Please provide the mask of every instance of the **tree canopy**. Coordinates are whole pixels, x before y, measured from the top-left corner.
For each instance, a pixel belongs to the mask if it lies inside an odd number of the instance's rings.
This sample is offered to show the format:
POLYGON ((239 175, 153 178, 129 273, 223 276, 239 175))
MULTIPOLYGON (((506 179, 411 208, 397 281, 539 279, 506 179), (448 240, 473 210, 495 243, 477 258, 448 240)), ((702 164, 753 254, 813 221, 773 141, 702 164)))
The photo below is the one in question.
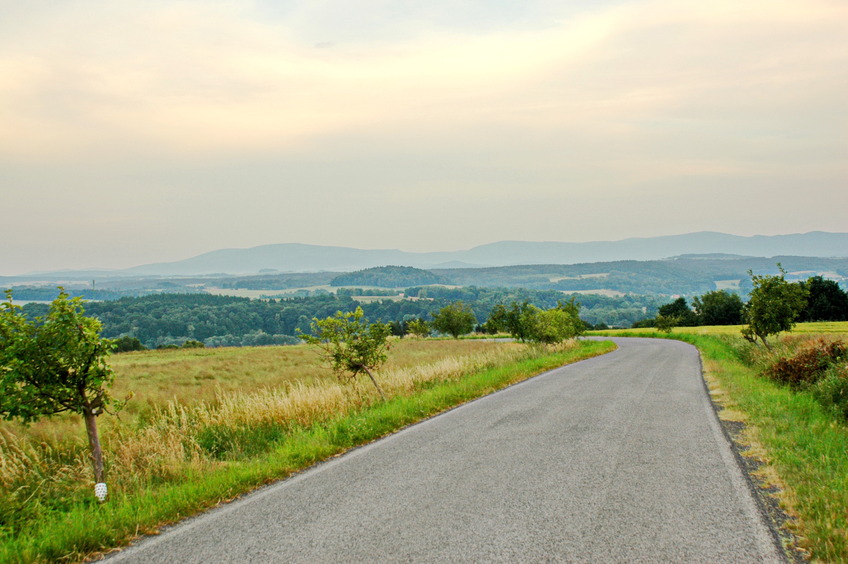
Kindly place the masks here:
POLYGON ((455 338, 471 332, 477 322, 476 316, 470 307, 460 301, 446 306, 433 315, 432 327, 441 333, 448 334, 455 338))
POLYGON ((814 276, 801 284, 809 293, 807 304, 799 316, 799 321, 848 321, 848 294, 841 289, 836 281, 825 279, 821 276, 814 276))
POLYGON ((765 347, 770 348, 767 338, 772 335, 792 329, 800 313, 807 304, 808 290, 800 284, 786 282, 783 267, 779 265, 780 275, 756 275, 749 271, 753 287, 749 300, 744 309, 744 319, 747 325, 742 331, 743 336, 751 342, 761 342, 765 347))
POLYGON ((696 314, 689 306, 685 298, 681 297, 672 302, 659 307, 658 311, 658 315, 667 318, 673 319, 674 326, 694 326, 698 325, 698 319, 696 314))
POLYGON ((101 325, 98 320, 85 316, 80 298, 69 299, 68 294, 61 290, 59 296, 52 302, 46 315, 30 321, 12 301, 11 291, 7 292, 7 299, 0 310, 0 417, 19 420, 28 423, 63 412, 81 414, 86 424, 96 483, 103 483, 103 461, 95 418, 104 412, 112 400, 107 391, 115 376, 106 361, 112 346, 111 342, 100 337, 101 325))
POLYGON ((506 331, 514 338, 522 342, 530 342, 544 344, 554 344, 578 336, 583 333, 585 325, 579 316, 580 306, 573 297, 567 302, 559 301, 556 307, 548 309, 542 309, 526 302, 520 303, 514 302, 508 307, 500 304, 493 308, 490 316, 486 323, 487 328, 497 331, 506 331))
POLYGON ((502 304, 497 304, 493 309, 486 323, 487 328, 497 332, 504 332, 508 333, 515 339, 524 342, 529 339, 532 328, 532 319, 535 315, 538 308, 526 301, 521 303, 512 302, 509 307, 502 304))
POLYGON ((446 284, 450 281, 442 276, 433 273, 427 270, 404 266, 383 266, 365 269, 336 276, 330 283, 331 286, 373 286, 385 288, 406 288, 412 286, 436 284, 446 284))
POLYGON ((704 325, 737 325, 742 323, 742 313, 744 305, 743 301, 737 294, 728 292, 724 290, 718 290, 705 293, 704 295, 693 299, 693 307, 699 318, 699 324, 704 325))

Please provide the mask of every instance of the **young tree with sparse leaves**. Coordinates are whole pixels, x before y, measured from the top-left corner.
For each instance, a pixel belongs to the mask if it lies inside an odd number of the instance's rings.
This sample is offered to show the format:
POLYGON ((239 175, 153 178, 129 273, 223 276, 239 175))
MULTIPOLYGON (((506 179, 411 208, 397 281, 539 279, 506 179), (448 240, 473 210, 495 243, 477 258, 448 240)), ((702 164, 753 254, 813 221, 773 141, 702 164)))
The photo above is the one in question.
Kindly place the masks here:
POLYGON ((300 334, 301 338, 308 343, 316 346, 322 351, 322 355, 330 364, 340 379, 344 377, 353 380, 363 372, 367 374, 383 400, 387 399, 374 376, 374 372, 387 360, 388 338, 391 334, 391 326, 381 323, 369 323, 365 317, 361 307, 357 307, 355 311, 344 313, 340 311, 333 316, 320 320, 314 317, 311 327, 312 334, 300 334))
POLYGON ((6 291, 7 301, 0 306, 0 417, 9 420, 16 419, 26 424, 63 412, 77 413, 83 417, 87 431, 97 491, 103 493, 97 497, 105 498, 104 467, 96 420, 112 402, 107 390, 115 376, 105 360, 113 347, 111 341, 100 337, 101 325, 99 320, 85 316, 81 298, 70 298, 60 287, 60 294, 51 304, 45 316, 30 320, 22 313, 21 308, 13 304, 11 291, 6 291))
POLYGON ((654 326, 658 332, 671 333, 678 324, 679 320, 678 317, 659 314, 654 321, 654 326))

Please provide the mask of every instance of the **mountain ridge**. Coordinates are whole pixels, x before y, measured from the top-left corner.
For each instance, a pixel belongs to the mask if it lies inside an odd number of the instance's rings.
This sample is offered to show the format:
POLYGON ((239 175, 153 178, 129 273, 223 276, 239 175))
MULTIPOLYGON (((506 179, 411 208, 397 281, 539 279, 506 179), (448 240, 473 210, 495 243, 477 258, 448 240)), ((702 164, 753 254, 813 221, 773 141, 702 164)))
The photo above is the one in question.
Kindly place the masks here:
MULTIPOLYGON (((313 245, 300 243, 270 244, 247 248, 219 249, 178 261, 154 263, 109 272, 114 276, 191 276, 221 274, 241 275, 272 271, 285 272, 343 272, 388 265, 430 269, 453 265, 462 268, 477 268, 539 264, 573 264, 625 260, 658 260, 684 255, 730 254, 757 257, 790 256, 833 257, 848 257, 848 234, 817 231, 799 234, 741 236, 709 231, 676 235, 630 238, 614 241, 568 242, 503 241, 481 245, 459 251, 411 252, 394 249, 361 249, 350 247, 313 245)), ((68 276, 72 271, 57 273, 41 273, 68 276)))

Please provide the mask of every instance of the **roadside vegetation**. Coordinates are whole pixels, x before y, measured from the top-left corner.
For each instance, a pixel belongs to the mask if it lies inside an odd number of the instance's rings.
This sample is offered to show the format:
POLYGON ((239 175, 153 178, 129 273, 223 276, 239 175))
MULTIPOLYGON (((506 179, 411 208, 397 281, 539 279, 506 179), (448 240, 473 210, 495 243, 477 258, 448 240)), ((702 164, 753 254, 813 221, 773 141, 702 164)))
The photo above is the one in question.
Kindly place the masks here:
POLYGON ((746 454, 764 464, 755 475, 768 487, 776 487, 779 503, 793 519, 788 525, 811 560, 826 562, 848 562, 848 395, 848 356, 845 351, 848 340, 848 322, 798 323, 792 332, 773 337, 770 349, 747 340, 741 335, 742 326, 678 327, 668 335, 647 328, 614 333, 623 336, 664 337, 687 341, 698 347, 704 360, 705 375, 713 398, 721 407, 720 418, 745 424, 741 440, 748 450, 746 454))
MULTIPOLYGON (((627 327, 655 311, 663 298, 647 296, 608 297, 597 295, 567 295, 555 290, 531 290, 519 288, 492 288, 427 286, 395 290, 369 290, 340 288, 333 294, 326 293, 304 297, 253 299, 197 293, 162 294, 86 303, 86 314, 101 320, 105 338, 122 340, 124 349, 181 347, 187 342, 199 342, 208 347, 260 346, 299 343, 298 331, 309 332, 313 317, 322 319, 338 311, 349 312, 361 306, 368 320, 391 324, 393 335, 402 336, 412 331, 412 323, 426 322, 432 331, 435 318, 443 308, 462 302, 472 310, 474 318, 483 324, 496 306, 527 302, 541 309, 555 308, 558 302, 575 297, 581 305, 581 318, 593 325, 604 323, 610 326, 627 327)), ((32 303, 24 305, 24 311, 31 317, 42 315, 47 311, 47 304, 32 303)), ((55 288, 37 295, 54 299, 56 292, 55 288)))
MULTIPOLYGON (((562 293, 496 289, 430 287, 406 290, 408 300, 359 303, 351 292, 305 299, 265 301, 209 296, 165 295, 92 305, 100 319, 83 319, 79 301, 60 294, 58 314, 49 313, 33 325, 29 320, 49 306, 35 305, 19 310, 9 299, 0 318, 0 417, 19 420, 0 424, 0 562, 73 560, 123 544, 132 538, 434 414, 549 369, 612 350, 612 343, 574 340, 588 328, 575 295, 565 302, 562 293), (78 378, 92 378, 74 409, 62 394, 57 408, 29 409, 42 403, 45 384, 72 391, 78 378), (311 346, 209 349, 207 345, 289 343, 300 340, 282 329, 298 334, 311 346), (115 417, 103 417, 98 431, 92 422, 108 405, 106 398, 132 398, 115 417), (101 503, 90 494, 93 483, 109 483, 109 501, 101 503), (129 323, 114 342, 100 339, 100 329, 129 323), (148 351, 138 335, 145 331, 162 350, 148 351), (84 415, 89 439, 75 419, 62 411, 84 415), (104 346, 126 352, 104 361, 104 346), (516 342, 484 340, 493 334, 510 335, 516 342), (48 336, 40 346, 30 346, 41 332, 48 336), (61 351, 77 349, 73 363, 61 351), (372 324, 365 320, 369 312, 380 313, 372 324), (453 339, 428 339, 433 332, 453 339), (458 340, 475 329, 475 338, 458 340)), ((781 502, 796 519, 791 525, 815 560, 848 562, 848 321, 848 295, 835 283, 816 277, 790 284, 779 264, 779 275, 751 275, 750 301, 720 289, 694 298, 691 308, 682 297, 657 308, 657 317, 637 324, 646 328, 617 334, 672 337, 700 347, 711 389, 725 419, 742 422, 751 451, 766 463, 762 478, 782 488, 781 502), (828 323, 795 323, 823 319, 828 323)))
POLYGON ((571 341, 549 348, 529 347, 517 343, 474 340, 397 339, 390 341, 391 353, 377 375, 385 401, 373 386, 341 381, 311 345, 213 350, 200 348, 132 352, 110 357, 116 380, 111 393, 116 397, 135 396, 117 416, 101 418, 101 436, 109 498, 102 504, 92 495, 91 464, 85 437, 77 420, 61 416, 25 427, 15 422, 0 424, 0 562, 75 561, 123 544, 139 534, 155 532, 160 526, 204 509, 452 407, 560 365, 600 354, 615 348, 609 343, 571 341))

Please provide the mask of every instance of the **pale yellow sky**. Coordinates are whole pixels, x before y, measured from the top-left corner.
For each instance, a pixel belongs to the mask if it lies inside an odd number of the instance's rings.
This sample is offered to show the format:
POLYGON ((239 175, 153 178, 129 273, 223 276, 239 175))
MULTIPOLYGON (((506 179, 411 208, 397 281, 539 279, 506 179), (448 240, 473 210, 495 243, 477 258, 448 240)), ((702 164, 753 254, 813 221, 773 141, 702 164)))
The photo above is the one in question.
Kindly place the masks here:
POLYGON ((290 242, 412 250, 453 250, 505 239, 570 241, 605 240, 709 230, 745 235, 848 230, 848 5, 843 1, 581 1, 560 9, 559 2, 432 1, 421 7, 390 1, 157 1, 0 0, 0 132, 0 189, 6 212, 0 226, 0 275, 47 269, 126 266, 184 258, 218 248, 290 242))

